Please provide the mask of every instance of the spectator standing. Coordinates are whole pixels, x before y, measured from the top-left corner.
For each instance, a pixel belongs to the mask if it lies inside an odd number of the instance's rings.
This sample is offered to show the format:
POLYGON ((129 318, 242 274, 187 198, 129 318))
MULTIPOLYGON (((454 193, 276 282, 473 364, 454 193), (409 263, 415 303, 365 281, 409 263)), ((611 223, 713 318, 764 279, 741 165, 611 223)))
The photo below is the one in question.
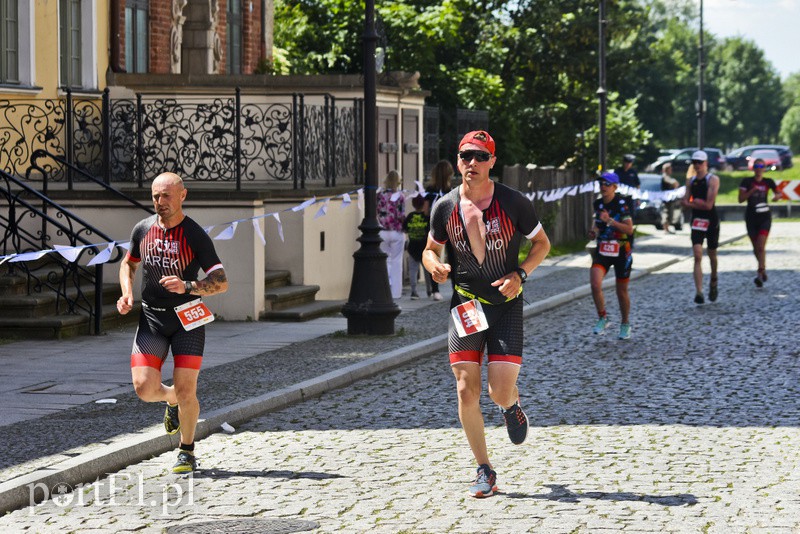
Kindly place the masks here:
POLYGON ((704 304, 702 263, 703 253, 703 241, 707 242, 707 253, 710 261, 711 271, 709 298, 713 303, 718 297, 717 252, 720 231, 719 218, 715 205, 719 187, 719 178, 715 175, 708 172, 708 157, 705 151, 699 150, 692 153, 692 166, 696 174, 687 180, 686 191, 682 201, 683 206, 692 209, 691 224, 691 238, 694 260, 694 268, 693 273, 696 290, 695 303, 704 304))
MULTIPOLYGON (((679 202, 676 198, 662 203, 661 216, 662 214, 662 228, 667 234, 676 232, 670 228, 675 215, 675 210, 680 208, 679 202)), ((665 163, 662 168, 661 191, 666 192, 674 190, 679 187, 679 181, 671 176, 673 166, 669 163, 665 163)))
POLYGON ((614 172, 619 178, 619 182, 630 187, 639 188, 640 186, 640 181, 637 170, 633 166, 635 160, 635 156, 631 154, 625 154, 623 157, 623 162, 621 167, 617 168, 614 172))
POLYGON ((754 281, 755 285, 760 288, 767 279, 765 260, 766 256, 765 247, 771 227, 771 212, 768 203, 768 194, 771 189, 773 193, 773 201, 780 200, 780 194, 777 190, 776 182, 769 178, 764 178, 765 160, 758 158, 753 163, 754 177, 743 178, 740 185, 738 199, 739 203, 747 201, 745 216, 747 232, 752 244, 754 253, 758 263, 757 275, 754 281))
POLYGON ((399 299, 402 295, 403 256, 405 239, 403 232, 403 223, 405 219, 405 199, 401 189, 401 182, 399 174, 396 170, 390 170, 385 178, 383 188, 377 195, 377 215, 378 221, 382 228, 380 232, 381 242, 381 250, 387 254, 387 267, 392 299, 399 299))
MULTIPOLYGON (((425 201, 426 201, 425 211, 429 216, 432 209, 437 200, 446 194, 450 192, 454 170, 451 164, 448 160, 440 160, 434 167, 431 172, 432 183, 426 189, 425 201)), ((456 267, 456 257, 449 242, 445 246, 445 253, 446 259, 455 270, 456 267)), ((435 280, 431 279, 431 292, 429 295, 435 300, 442 300, 442 296, 439 290, 439 285, 435 280)))
MULTIPOLYGON (((420 265, 422 261, 422 254, 426 246, 428 234, 430 230, 430 220, 428 215, 424 212, 425 202, 425 196, 419 195, 412 198, 412 204, 414 211, 407 216, 403 225, 403 229, 408 237, 409 276, 412 300, 420 299, 417 290, 417 285, 420 265)), ((423 268, 428 295, 430 293, 430 273, 423 268)))

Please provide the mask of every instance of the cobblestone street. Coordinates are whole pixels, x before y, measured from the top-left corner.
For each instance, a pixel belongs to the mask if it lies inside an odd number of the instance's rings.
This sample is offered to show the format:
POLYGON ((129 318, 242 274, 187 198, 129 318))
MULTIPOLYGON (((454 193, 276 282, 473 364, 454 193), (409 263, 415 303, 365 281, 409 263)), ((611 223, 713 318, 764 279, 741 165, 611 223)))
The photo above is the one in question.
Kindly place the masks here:
POLYGON ((515 447, 509 442, 500 414, 484 393, 487 439, 501 493, 480 501, 466 495, 476 468, 458 420, 454 381, 444 353, 250 421, 232 434, 218 433, 196 444, 201 470, 191 479, 171 474, 175 452, 156 457, 58 498, 0 517, 0 530, 15 532, 161 532, 169 527, 207 521, 258 518, 314 521, 322 532, 561 532, 743 532, 800 533, 800 374, 798 369, 800 306, 800 223, 774 223, 767 249, 768 282, 762 290, 753 285, 756 263, 748 239, 719 249, 720 293, 718 302, 695 306, 691 259, 631 283, 632 340, 618 341, 619 315, 614 290, 605 290, 611 325, 605 337, 591 334, 596 317, 591 298, 583 298, 526 321, 524 362, 520 380, 521 403, 532 423, 526 443, 515 447))

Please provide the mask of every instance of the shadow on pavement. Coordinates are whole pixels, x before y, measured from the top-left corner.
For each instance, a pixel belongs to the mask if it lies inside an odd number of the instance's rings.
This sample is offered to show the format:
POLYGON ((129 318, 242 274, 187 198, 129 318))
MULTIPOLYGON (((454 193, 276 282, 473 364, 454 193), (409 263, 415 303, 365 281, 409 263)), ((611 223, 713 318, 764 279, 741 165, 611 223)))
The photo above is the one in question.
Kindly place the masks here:
POLYGON ((655 495, 645 495, 628 492, 613 492, 609 493, 596 491, 590 492, 572 492, 566 485, 550 484, 544 486, 550 489, 550 493, 542 494, 530 494, 515 492, 505 494, 499 491, 499 494, 514 499, 535 499, 561 502, 574 503, 585 500, 624 501, 643 502, 665 506, 692 506, 699 502, 693 494, 682 494, 661 496, 655 495))
POLYGON ((309 471, 298 472, 290 471, 268 471, 252 470, 232 471, 214 468, 210 469, 205 469, 201 468, 193 474, 194 478, 224 479, 237 478, 275 478, 287 480, 298 479, 311 479, 320 480, 342 478, 347 478, 341 475, 309 471))

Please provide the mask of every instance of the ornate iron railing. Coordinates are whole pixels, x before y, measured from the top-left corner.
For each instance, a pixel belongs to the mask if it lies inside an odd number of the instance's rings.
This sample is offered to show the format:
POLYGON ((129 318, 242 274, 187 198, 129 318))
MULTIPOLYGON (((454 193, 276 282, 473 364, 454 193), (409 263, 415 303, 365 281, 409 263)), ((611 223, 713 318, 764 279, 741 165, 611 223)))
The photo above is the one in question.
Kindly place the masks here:
MULTIPOLYGON (((24 182, 5 172, 0 170, 0 201, 5 209, 0 209, 0 254, 4 255, 25 253, 51 249, 56 244, 71 247, 83 247, 72 262, 52 251, 37 261, 9 262, 2 265, 8 275, 20 275, 26 279, 26 290, 28 294, 41 294, 47 292, 55 294, 54 314, 84 314, 89 315, 93 333, 101 333, 103 270, 102 264, 90 267, 86 265, 89 258, 102 252, 93 242, 100 240, 111 242, 110 238, 24 182), (86 286, 93 287, 94 299, 86 292, 86 286)), ((109 261, 116 262, 122 258, 122 250, 117 248, 109 261)))
MULTIPOLYGON (((326 186, 363 182, 362 102, 358 99, 338 101, 330 95, 315 95, 323 104, 306 104, 304 94, 271 95, 269 103, 242 103, 238 88, 232 96, 169 98, 152 98, 139 94, 133 99, 110 99, 107 89, 99 99, 75 98, 69 90, 59 100, 0 101, 0 154, 0 169, 18 177, 37 178, 29 172, 31 157, 40 149, 62 157, 64 161, 95 176, 100 176, 104 182, 136 182, 140 187, 161 172, 172 171, 189 180, 232 182, 239 189, 243 182, 291 182, 295 188, 305 187, 307 183, 326 186)), ((84 180, 72 168, 45 159, 38 162, 53 181, 65 181, 71 189, 73 179, 84 180)))

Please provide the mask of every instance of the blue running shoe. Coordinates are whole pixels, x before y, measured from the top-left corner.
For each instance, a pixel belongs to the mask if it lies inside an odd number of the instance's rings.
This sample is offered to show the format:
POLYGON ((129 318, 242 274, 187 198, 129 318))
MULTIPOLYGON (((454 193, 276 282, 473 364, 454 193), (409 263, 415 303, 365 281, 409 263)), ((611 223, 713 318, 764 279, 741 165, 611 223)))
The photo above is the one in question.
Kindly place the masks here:
POLYGON ((625 324, 621 324, 620 328, 619 337, 620 340, 626 340, 631 338, 631 329, 630 324, 624 323, 625 324))
POLYGON ((609 321, 607 317, 601 317, 597 322, 594 327, 593 332, 595 334, 604 334, 607 327, 608 327, 609 321))
POLYGON ((477 468, 477 475, 473 485, 469 488, 470 495, 476 498, 482 498, 492 496, 497 491, 496 478, 496 472, 490 468, 487 464, 483 464, 477 468))

